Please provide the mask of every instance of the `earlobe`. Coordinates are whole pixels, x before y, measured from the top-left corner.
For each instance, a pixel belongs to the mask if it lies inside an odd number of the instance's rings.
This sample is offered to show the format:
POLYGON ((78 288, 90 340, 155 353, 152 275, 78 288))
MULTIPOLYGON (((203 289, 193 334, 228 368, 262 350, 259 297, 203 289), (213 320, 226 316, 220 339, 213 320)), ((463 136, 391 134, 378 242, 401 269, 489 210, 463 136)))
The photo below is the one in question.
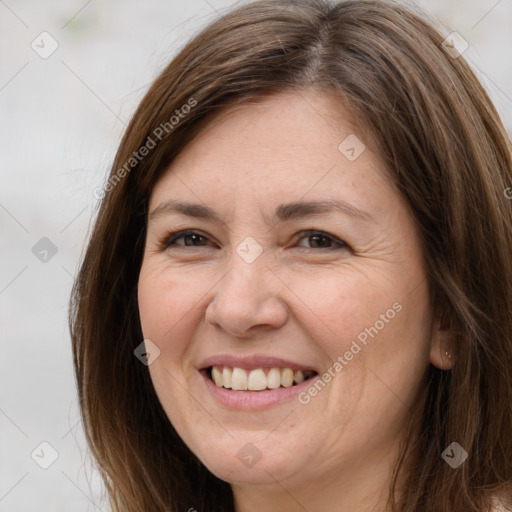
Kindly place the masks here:
POLYGON ((454 348, 453 337, 451 331, 447 328, 441 327, 441 321, 440 317, 436 317, 433 327, 430 354, 430 360, 431 364, 440 369, 444 370, 448 370, 452 369, 455 363, 454 348))

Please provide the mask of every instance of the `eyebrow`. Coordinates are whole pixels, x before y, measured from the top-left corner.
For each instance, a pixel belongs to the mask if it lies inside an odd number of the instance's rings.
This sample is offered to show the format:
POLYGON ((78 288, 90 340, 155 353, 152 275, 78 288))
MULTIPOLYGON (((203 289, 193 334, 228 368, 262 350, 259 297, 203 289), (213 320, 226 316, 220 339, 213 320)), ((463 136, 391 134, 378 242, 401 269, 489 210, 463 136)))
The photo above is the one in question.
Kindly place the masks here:
MULTIPOLYGON (((288 220, 320 215, 335 211, 349 216, 355 218, 367 221, 376 222, 374 218, 367 212, 362 210, 347 202, 339 199, 329 199, 331 200, 283 203, 278 206, 270 219, 265 217, 266 222, 269 224, 273 221, 277 220, 283 222, 288 220)), ((160 217, 174 213, 179 213, 190 217, 208 220, 223 224, 224 222, 218 213, 211 208, 203 204, 194 203, 176 200, 168 200, 159 204, 153 211, 149 213, 149 221, 153 221, 160 217)))

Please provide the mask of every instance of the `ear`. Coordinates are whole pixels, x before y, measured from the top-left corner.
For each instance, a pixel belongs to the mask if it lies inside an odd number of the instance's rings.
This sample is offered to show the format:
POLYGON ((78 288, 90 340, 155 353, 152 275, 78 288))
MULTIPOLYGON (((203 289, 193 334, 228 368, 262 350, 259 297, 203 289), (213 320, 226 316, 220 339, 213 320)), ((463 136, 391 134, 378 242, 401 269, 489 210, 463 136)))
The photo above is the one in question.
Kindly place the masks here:
POLYGON ((433 323, 430 356, 430 360, 431 364, 440 369, 445 370, 449 370, 455 365, 455 346, 452 333, 449 329, 442 326, 442 321, 440 316, 436 316, 433 323))

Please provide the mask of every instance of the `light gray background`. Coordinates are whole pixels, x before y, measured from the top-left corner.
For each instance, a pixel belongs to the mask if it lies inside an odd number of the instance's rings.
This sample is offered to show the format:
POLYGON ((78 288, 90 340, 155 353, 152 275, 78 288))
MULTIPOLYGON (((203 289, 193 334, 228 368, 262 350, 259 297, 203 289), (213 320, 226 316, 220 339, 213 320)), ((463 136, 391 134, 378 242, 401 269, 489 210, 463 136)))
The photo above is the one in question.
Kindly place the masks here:
MULTIPOLYGON (((72 283, 97 203, 92 189, 102 185, 127 122, 152 80, 184 43, 202 26, 236 3, 226 0, 154 0, 147 2, 131 0, 76 0, 70 1, 0 0, 0 184, 0 328, 2 349, 0 363, 0 512, 77 512, 108 509, 97 473, 92 469, 79 419, 67 326, 67 304, 72 283), (43 30, 48 32, 60 45, 53 54, 44 60, 30 46, 43 30), (59 456, 48 469, 42 469, 30 456, 42 441, 49 442, 59 456), (43 237, 49 238, 59 251, 44 264, 32 253, 33 246, 43 237)), ((493 99, 510 134, 512 129, 512 0, 447 1, 433 0, 418 3, 452 30, 459 32, 471 46, 463 55, 469 59, 493 99)), ((52 451, 44 447, 36 450, 35 460, 48 461, 52 451)))

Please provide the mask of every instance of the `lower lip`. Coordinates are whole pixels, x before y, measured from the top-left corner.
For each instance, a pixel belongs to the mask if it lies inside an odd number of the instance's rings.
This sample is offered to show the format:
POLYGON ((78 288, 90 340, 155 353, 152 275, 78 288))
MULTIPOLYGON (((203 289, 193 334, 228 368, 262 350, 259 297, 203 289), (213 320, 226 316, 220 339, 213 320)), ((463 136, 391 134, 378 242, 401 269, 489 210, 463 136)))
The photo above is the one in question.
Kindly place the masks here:
POLYGON ((291 399, 312 385, 313 382, 319 377, 318 375, 289 388, 281 387, 276 389, 263 391, 236 391, 218 386, 210 379, 205 371, 200 371, 207 389, 219 403, 231 409, 242 410, 263 410, 291 399))

